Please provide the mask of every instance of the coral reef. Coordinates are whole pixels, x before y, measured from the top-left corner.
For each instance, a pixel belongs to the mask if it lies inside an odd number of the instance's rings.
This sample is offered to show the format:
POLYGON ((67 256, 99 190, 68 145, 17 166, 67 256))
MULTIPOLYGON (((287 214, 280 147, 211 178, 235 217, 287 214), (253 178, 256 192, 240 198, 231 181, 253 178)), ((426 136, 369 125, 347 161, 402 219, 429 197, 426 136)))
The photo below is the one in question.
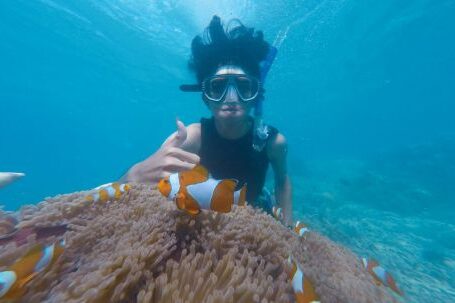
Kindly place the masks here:
MULTIPOLYGON (((174 204, 167 201, 157 192, 144 185, 132 184, 132 189, 117 201, 102 203, 91 203, 85 199, 86 192, 73 193, 48 199, 37 206, 23 211, 17 229, 58 226, 65 225, 68 229, 63 236, 66 240, 65 251, 52 268, 27 284, 27 291, 20 301, 25 302, 267 302, 294 302, 295 298, 289 278, 290 267, 286 261, 290 254, 301 265, 304 273, 311 281, 322 302, 397 302, 384 287, 378 287, 355 255, 313 231, 306 232, 304 238, 299 236, 262 211, 248 207, 235 207, 231 213, 222 214, 205 211, 194 217, 178 210, 174 204)), ((32 233, 25 244, 18 246, 14 241, 0 246, 0 270, 4 270, 38 241, 50 244, 61 236, 51 235, 43 239, 38 239, 32 233)))
POLYGON ((11 233, 15 230, 15 226, 17 223, 17 218, 10 212, 6 212, 0 209, 0 237, 11 233))

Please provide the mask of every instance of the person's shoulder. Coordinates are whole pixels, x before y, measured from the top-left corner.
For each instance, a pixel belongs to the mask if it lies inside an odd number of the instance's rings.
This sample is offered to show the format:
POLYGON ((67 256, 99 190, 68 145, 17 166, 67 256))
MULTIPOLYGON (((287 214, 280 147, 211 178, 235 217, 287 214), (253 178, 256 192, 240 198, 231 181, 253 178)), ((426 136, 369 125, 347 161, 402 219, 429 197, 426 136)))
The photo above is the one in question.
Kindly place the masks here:
POLYGON ((269 157, 269 159, 273 159, 279 157, 285 156, 287 152, 287 143, 286 139, 284 135, 278 131, 277 131, 275 135, 271 137, 267 144, 267 153, 269 157))

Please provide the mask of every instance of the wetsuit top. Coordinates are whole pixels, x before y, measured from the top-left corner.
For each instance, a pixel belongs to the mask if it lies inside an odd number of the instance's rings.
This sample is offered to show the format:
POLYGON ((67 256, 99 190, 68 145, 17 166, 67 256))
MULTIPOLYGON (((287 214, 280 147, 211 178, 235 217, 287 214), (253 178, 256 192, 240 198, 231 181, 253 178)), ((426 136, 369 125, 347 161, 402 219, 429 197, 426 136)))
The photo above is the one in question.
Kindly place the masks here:
MULTIPOLYGON (((222 179, 231 178, 239 181, 236 189, 240 189, 247 182, 247 189, 246 198, 249 203, 255 206, 261 206, 256 203, 264 185, 267 170, 269 161, 265 147, 259 152, 254 149, 252 145, 253 139, 253 127, 243 136, 237 139, 226 139, 221 137, 218 133, 216 129, 213 117, 210 119, 201 118, 201 134, 200 163, 207 168, 212 177, 216 179, 222 179)), ((269 136, 267 140, 274 139, 279 131, 275 128, 269 126, 269 136)))

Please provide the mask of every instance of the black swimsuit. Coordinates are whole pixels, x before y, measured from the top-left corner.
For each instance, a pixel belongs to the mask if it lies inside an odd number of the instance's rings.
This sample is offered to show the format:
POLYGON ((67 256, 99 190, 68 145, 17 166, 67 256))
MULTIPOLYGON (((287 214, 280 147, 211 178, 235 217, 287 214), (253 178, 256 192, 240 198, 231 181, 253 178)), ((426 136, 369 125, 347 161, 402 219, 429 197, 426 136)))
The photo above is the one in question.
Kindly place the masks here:
MULTIPOLYGON (((216 179, 222 179, 231 178, 239 181, 236 189, 240 189, 245 182, 247 185, 247 201, 255 206, 262 206, 257 203, 258 198, 262 191, 269 162, 267 154, 266 148, 259 152, 254 149, 252 145, 253 139, 253 127, 241 138, 231 140, 223 138, 217 132, 213 118, 209 119, 201 118, 201 146, 199 154, 200 158, 200 163, 207 168, 210 174, 216 179)), ((267 140, 275 138, 278 132, 276 128, 269 126, 269 136, 267 140)))

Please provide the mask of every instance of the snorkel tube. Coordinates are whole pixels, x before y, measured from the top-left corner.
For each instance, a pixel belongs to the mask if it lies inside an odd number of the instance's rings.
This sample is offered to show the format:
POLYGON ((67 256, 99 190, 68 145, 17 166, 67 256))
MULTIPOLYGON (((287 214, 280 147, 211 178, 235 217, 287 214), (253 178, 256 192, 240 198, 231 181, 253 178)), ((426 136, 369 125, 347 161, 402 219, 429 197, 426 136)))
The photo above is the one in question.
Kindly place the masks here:
MULTIPOLYGON (((264 91, 262 91, 257 100, 255 105, 254 118, 254 126, 253 147, 256 151, 260 152, 265 147, 269 134, 269 130, 268 126, 264 124, 263 119, 263 102, 265 98, 264 95, 264 91)), ((260 62, 260 76, 261 86, 263 87, 268 73, 270 69, 277 54, 278 50, 276 47, 271 45, 269 49, 268 53, 265 59, 260 62)))

